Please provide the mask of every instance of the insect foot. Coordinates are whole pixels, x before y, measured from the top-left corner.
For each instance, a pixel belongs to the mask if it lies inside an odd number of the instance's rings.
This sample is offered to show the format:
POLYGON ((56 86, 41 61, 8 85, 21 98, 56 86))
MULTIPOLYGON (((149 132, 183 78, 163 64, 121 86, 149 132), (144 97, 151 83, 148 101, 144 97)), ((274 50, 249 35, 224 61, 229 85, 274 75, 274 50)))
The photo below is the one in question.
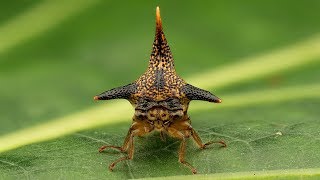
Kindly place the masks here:
POLYGON ((203 145, 201 148, 201 149, 205 149, 208 145, 215 144, 219 144, 223 146, 221 147, 227 147, 226 143, 225 142, 221 140, 222 141, 216 141, 218 142, 212 141, 208 142, 204 144, 203 145))
POLYGON ((160 132, 160 138, 165 140, 165 135, 182 140, 178 151, 179 157, 178 161, 186 167, 190 169, 193 174, 197 174, 197 170, 185 160, 186 140, 190 137, 194 140, 198 147, 202 149, 213 143, 217 143, 222 144, 225 148, 226 144, 222 141, 216 142, 210 142, 203 144, 200 137, 191 125, 191 121, 188 114, 189 101, 196 100, 206 101, 216 103, 222 103, 221 99, 214 95, 210 92, 191 85, 187 83, 177 75, 174 65, 174 59, 163 30, 159 6, 156 9, 156 25, 155 36, 153 44, 148 67, 145 72, 135 81, 126 85, 108 90, 98 95, 94 96, 94 100, 127 99, 131 104, 135 111, 132 120, 133 120, 130 128, 122 146, 103 146, 98 150, 101 152, 108 148, 116 149, 122 152, 127 152, 127 155, 116 160, 109 165, 109 170, 112 171, 116 164, 125 160, 129 160, 133 159, 134 147, 134 136, 143 136, 155 130, 160 132))

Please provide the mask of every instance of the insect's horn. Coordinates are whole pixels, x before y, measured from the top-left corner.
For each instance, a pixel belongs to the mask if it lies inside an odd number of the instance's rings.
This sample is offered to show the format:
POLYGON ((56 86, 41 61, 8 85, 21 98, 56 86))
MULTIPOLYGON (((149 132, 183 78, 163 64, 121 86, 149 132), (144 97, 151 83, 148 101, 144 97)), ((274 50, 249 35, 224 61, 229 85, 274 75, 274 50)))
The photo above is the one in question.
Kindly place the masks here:
POLYGON ((212 102, 217 103, 221 103, 222 101, 222 100, 208 91, 198 88, 189 84, 187 84, 182 87, 182 91, 186 96, 189 100, 199 100, 212 102))
POLYGON ((96 96, 94 96, 94 100, 102 100, 119 99, 129 99, 131 95, 135 92, 136 88, 136 84, 134 83, 133 83, 123 86, 111 89, 100 94, 96 96))
POLYGON ((174 68, 173 57, 170 49, 166 39, 165 35, 163 31, 162 22, 160 14, 160 9, 158 6, 156 9, 156 27, 155 38, 153 44, 153 49, 150 58, 149 65, 149 69, 150 67, 154 68, 156 66, 165 66, 167 70, 168 69, 174 70, 174 68), (163 63, 161 64, 160 62, 162 61, 163 63))
POLYGON ((156 32, 162 32, 162 23, 160 14, 160 10, 159 5, 156 9, 156 32))

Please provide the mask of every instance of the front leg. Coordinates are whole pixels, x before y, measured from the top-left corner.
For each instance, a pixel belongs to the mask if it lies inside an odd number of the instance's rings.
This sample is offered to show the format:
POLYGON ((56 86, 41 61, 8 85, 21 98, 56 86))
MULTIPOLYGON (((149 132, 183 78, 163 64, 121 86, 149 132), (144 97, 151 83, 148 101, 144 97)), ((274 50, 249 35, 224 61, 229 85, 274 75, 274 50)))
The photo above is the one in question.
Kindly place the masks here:
POLYGON ((182 140, 180 145, 179 154, 179 162, 181 163, 190 169, 193 174, 196 174, 197 172, 196 168, 194 168, 191 164, 186 161, 185 162, 185 157, 186 143, 186 139, 183 135, 182 138, 182 140))
POLYGON ((168 134, 173 137, 175 137, 181 139, 181 144, 179 150, 179 162, 190 169, 193 174, 197 173, 196 167, 195 169, 191 164, 186 161, 185 160, 186 139, 190 137, 191 136, 199 147, 203 149, 209 145, 215 143, 219 143, 223 145, 225 148, 226 144, 222 141, 217 142, 211 141, 207 143, 203 143, 201 139, 195 130, 192 128, 190 120, 188 116, 185 116, 185 118, 179 121, 174 121, 169 125, 168 130, 168 134))
POLYGON ((181 139, 181 142, 178 154, 179 154, 179 158, 178 161, 182 164, 190 169, 193 174, 196 174, 197 172, 196 168, 194 168, 191 164, 186 161, 185 160, 186 141, 186 139, 189 137, 185 135, 182 132, 175 128, 174 124, 173 126, 168 128, 168 132, 170 136, 181 139))
POLYGON ((131 132, 127 145, 128 143, 128 155, 120 158, 115 161, 109 165, 109 170, 112 171, 113 171, 114 166, 118 163, 125 160, 129 160, 133 159, 134 148, 133 139, 135 130, 133 130, 132 133, 131 132))
POLYGON ((134 129, 132 126, 129 130, 124 142, 123 146, 117 146, 109 145, 105 145, 99 148, 99 152, 101 152, 108 148, 111 148, 116 149, 122 152, 124 152, 128 150, 128 155, 120 158, 113 162, 109 165, 109 170, 112 171, 113 171, 114 166, 118 163, 125 160, 129 160, 133 158, 134 147, 133 142, 133 138, 135 134, 136 131, 138 131, 138 129, 134 129))
POLYGON ((170 126, 171 129, 175 129, 178 131, 183 132, 184 136, 187 137, 191 136, 200 149, 204 149, 209 145, 214 143, 218 143, 222 145, 224 147, 226 147, 226 143, 223 141, 212 141, 205 143, 203 143, 197 132, 192 128, 191 123, 189 116, 186 115, 184 118, 178 121, 174 121, 170 126))
POLYGON ((144 121, 136 121, 134 118, 134 121, 131 126, 125 139, 124 142, 123 146, 118 146, 106 145, 99 148, 99 152, 101 152, 105 150, 107 148, 111 148, 119 150, 122 152, 126 152, 127 150, 128 155, 120 158, 113 162, 109 165, 109 170, 112 171, 116 164, 120 162, 125 160, 129 160, 133 159, 134 149, 134 145, 133 140, 134 136, 141 136, 153 130, 152 127, 148 126, 144 121))
POLYGON ((126 138, 125 138, 123 146, 118 146, 108 145, 104 145, 99 148, 99 151, 100 153, 104 151, 105 149, 110 148, 116 149, 122 152, 125 152, 128 148, 129 143, 131 136, 133 130, 135 130, 131 127, 128 132, 126 138))
POLYGON ((203 143, 197 132, 190 126, 191 127, 190 131, 191 135, 196 143, 199 147, 200 149, 204 149, 209 145, 214 143, 218 143, 222 145, 224 147, 226 147, 226 143, 223 141, 212 141, 205 143, 203 143))

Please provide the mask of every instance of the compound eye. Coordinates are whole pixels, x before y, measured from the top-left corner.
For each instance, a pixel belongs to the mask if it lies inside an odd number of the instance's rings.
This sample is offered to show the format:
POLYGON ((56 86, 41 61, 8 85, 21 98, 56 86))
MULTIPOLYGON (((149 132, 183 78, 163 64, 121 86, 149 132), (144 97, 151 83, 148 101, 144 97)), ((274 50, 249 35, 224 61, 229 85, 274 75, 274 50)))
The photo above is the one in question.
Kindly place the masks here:
POLYGON ((174 112, 171 114, 173 119, 177 120, 178 119, 182 118, 183 116, 183 112, 179 110, 179 111, 174 112))
POLYGON ((149 120, 155 120, 156 118, 155 114, 154 114, 151 112, 149 112, 147 116, 149 120))
POLYGON ((146 115, 144 112, 139 111, 135 111, 135 116, 139 119, 144 119, 146 115))

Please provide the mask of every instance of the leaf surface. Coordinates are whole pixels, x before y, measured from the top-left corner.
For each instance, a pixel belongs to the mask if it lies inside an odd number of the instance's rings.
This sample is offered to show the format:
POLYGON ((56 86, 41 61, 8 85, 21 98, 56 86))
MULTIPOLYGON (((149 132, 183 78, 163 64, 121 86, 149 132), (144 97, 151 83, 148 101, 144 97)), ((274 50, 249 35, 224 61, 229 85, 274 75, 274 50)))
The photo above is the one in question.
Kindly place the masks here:
POLYGON ((36 0, 31 2, 7 1, 1 2, 0 9, 0 157, 0 179, 85 179, 164 178, 191 179, 195 178, 246 179, 270 179, 274 178, 289 179, 319 179, 320 139, 319 107, 320 45, 319 1, 302 2, 289 0, 264 2, 251 0, 238 2, 232 1, 198 3, 169 1, 154 2, 118 1, 52 1, 36 0), (223 139, 227 144, 226 149, 216 145, 200 151, 190 139, 185 159, 198 169, 199 176, 192 176, 189 170, 177 162, 179 141, 168 137, 166 142, 161 141, 157 133, 135 139, 135 154, 133 160, 119 163, 112 172, 108 172, 108 165, 125 154, 110 150, 98 154, 98 148, 104 144, 121 145, 131 122, 132 111, 123 101, 99 105, 91 100, 93 96, 107 89, 132 82, 146 69, 154 33, 154 10, 158 4, 161 8, 164 30, 174 55, 177 72, 190 83, 213 92, 224 101, 218 106, 202 102, 190 103, 190 113, 193 125, 204 141, 223 139))

